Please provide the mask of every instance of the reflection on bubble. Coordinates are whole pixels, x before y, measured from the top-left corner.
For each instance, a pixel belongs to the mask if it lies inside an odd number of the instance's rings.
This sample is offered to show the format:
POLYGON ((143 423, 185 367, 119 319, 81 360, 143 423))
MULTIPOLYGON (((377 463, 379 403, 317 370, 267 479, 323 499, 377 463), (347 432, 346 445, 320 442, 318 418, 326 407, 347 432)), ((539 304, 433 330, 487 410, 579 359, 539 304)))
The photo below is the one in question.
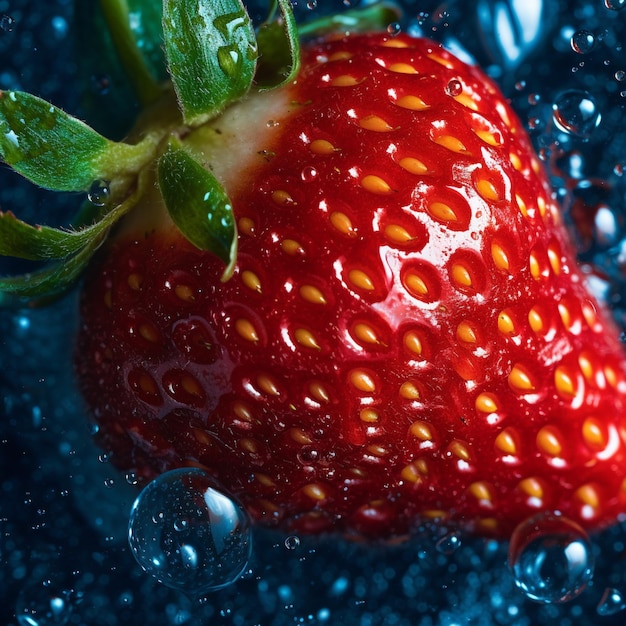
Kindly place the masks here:
POLYGON ((199 469, 178 469, 162 475, 147 485, 138 497, 132 507, 129 526, 129 541, 132 552, 141 567, 165 585, 193 594, 207 593, 229 585, 238 579, 245 569, 250 555, 251 543, 249 519, 239 504, 221 491, 209 474, 199 469))
POLYGON ((567 90, 559 95, 554 102, 553 107, 553 119, 557 127, 564 132, 584 139, 588 138, 593 130, 598 126, 601 120, 601 114, 593 97, 585 91, 581 90, 567 90))
POLYGON ((516 585, 531 599, 543 603, 559 603, 569 601, 581 593, 592 578, 594 569, 592 547, 586 534, 577 524, 559 515, 551 514, 540 514, 521 523, 512 534, 509 549, 509 566, 514 576, 516 585))

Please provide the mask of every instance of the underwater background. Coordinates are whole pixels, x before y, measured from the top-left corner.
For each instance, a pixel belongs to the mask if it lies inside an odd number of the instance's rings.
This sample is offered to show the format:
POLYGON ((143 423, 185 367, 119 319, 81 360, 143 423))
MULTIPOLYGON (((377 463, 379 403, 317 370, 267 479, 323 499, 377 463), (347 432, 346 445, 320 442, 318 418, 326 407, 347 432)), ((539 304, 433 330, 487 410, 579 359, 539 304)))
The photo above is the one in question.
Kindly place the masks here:
MULTIPOLYGON (((399 546, 364 545, 333 538, 290 537, 254 528, 245 530, 253 548, 240 578, 232 584, 192 597, 158 582, 138 565, 134 557, 142 548, 127 541, 129 517, 139 490, 136 477, 118 473, 91 440, 93 431, 77 394, 72 371, 73 334, 77 325, 75 293, 40 309, 20 308, 9 302, 0 307, 0 626, 87 625, 200 625, 267 626, 330 624, 348 626, 588 626, 626 624, 626 522, 589 538, 563 535, 561 543, 543 547, 514 571, 507 565, 507 545, 430 528, 399 546), (557 569, 571 545, 582 546, 583 562, 557 569), (554 580, 546 582, 540 575, 541 558, 555 558, 554 580), (574 595, 586 583, 584 591, 568 602, 537 602, 527 597, 534 592, 545 599, 574 595)), ((500 85, 525 124, 565 206, 573 236, 595 295, 609 304, 621 329, 626 327, 626 0, 403 0, 404 18, 388 28, 436 38, 466 59, 479 63, 500 85)), ((117 139, 135 110, 117 75, 97 46, 99 24, 91 19, 96 0, 0 0, 0 89, 23 89, 53 102, 117 139)), ((51 194, 34 188, 6 168, 0 167, 0 209, 39 223, 67 225, 84 198, 77 194, 51 194)), ((294 0, 299 20, 373 3, 365 0, 294 0)), ((0 274, 28 271, 29 265, 0 258, 0 274)), ((255 21, 262 19, 264 2, 246 3, 255 21)), ((135 518, 151 513, 134 509, 135 518)))

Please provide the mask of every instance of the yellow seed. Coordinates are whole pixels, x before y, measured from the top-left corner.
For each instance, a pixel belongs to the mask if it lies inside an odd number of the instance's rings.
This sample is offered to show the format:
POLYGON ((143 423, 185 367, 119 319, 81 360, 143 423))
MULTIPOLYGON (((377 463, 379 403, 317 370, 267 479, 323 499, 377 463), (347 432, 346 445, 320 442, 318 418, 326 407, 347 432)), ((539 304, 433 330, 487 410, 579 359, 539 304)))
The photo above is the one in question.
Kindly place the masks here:
POLYGON ((276 487, 276 483, 268 476, 266 474, 258 473, 254 473, 254 479, 258 482, 265 487, 271 488, 276 487))
POLYGON ((436 219, 441 221, 450 222, 454 222, 458 219, 457 215, 453 209, 448 205, 442 202, 436 201, 431 203, 428 208, 431 215, 436 219))
POLYGON ((391 224, 386 226, 384 231, 387 238, 391 241, 398 244, 403 244, 407 243, 413 239, 410 233, 403 227, 399 225, 395 224, 391 224))
POLYGON ((524 217, 528 217, 528 211, 527 206, 524 200, 520 196, 516 194, 515 199, 516 197, 516 202, 520 211, 520 212, 524 217))
POLYGON ((423 99, 417 96, 413 95, 407 95, 403 96, 396 101, 396 104, 402 108, 415 111, 423 111, 429 109, 430 105, 426 103, 423 99))
POLYGON ((371 193, 378 195, 387 195, 391 193, 392 189, 386 181, 380 177, 375 175, 367 175, 361 180, 361 184, 362 188, 371 193))
POLYGON ((331 80, 330 84, 335 87, 349 87, 358 85, 362 80, 355 77, 351 75, 346 74, 344 75, 340 75, 331 80))
POLYGON ((513 166, 517 171, 521 171, 522 167, 522 163, 520 158, 516 153, 512 152, 511 152, 509 156, 509 158, 513 166))
POLYGON ((422 482, 423 478, 415 463, 410 463, 404 467, 401 472, 400 475, 403 480, 414 484, 418 484, 422 482))
POLYGON ((253 324, 247 319, 243 318, 238 318, 235 323, 235 328, 237 332, 240 336, 248 341, 255 343, 259 341, 259 336, 257 331, 253 324))
POLYGON ((376 333, 375 329, 369 325, 365 323, 359 322, 354 327, 353 334, 355 338, 359 341, 363 343, 372 344, 379 344, 380 342, 376 333))
POLYGON ((383 457, 387 455, 389 451, 382 446, 376 444, 372 444, 367 446, 366 450, 372 455, 379 458, 383 457))
POLYGON ((267 375, 262 374, 257 378, 257 382, 260 389, 264 392, 269 395, 276 396, 280 396, 280 390, 275 382, 272 378, 267 375))
POLYGON ((447 59, 439 55, 432 53, 428 55, 430 59, 445 67, 449 69, 453 69, 454 67, 453 63, 447 59))
POLYGON ((237 418, 248 423, 252 423, 253 419, 253 415, 250 408, 245 404, 241 402, 236 402, 233 406, 233 411, 237 418))
POLYGON ((330 395, 324 385, 317 381, 315 381, 309 384, 309 390, 314 399, 321 403, 327 404, 330 400, 330 395))
POLYGON ((414 272, 411 272, 406 274, 404 281, 406 288, 414 295, 418 297, 427 297, 429 293, 429 290, 427 285, 423 278, 414 272))
POLYGON ((318 139, 312 141, 309 147, 312 152, 317 155, 329 155, 334 153, 337 149, 331 142, 323 139, 318 139))
POLYGON ((323 486, 317 483, 312 483, 307 485, 302 488, 302 492, 307 496, 312 499, 318 501, 322 501, 326 499, 327 495, 325 490, 323 486))
POLYGON ((478 179, 475 184, 476 189, 483 199, 496 202, 500 200, 500 196, 498 191, 494 184, 490 180, 486 179, 478 179))
POLYGON ((563 324, 566 329, 569 330, 573 327, 573 321, 571 312, 568 306, 564 302, 560 302, 557 307, 559 312, 560 317, 563 324))
POLYGON ((360 369, 356 369, 349 373, 349 377, 350 383, 359 391, 366 393, 372 393, 376 391, 376 385, 372 376, 366 371, 360 369))
POLYGON ((500 407, 499 399, 495 394, 488 392, 482 392, 476 397, 475 404, 476 409, 481 412, 490 414, 498 411, 500 407))
POLYGON ((542 451, 551 456, 558 457, 562 452, 562 447, 560 435, 557 430, 549 426, 545 426, 539 431, 536 439, 537 445, 542 451))
POLYGON ((390 65, 388 67, 389 70, 396 73, 407 74, 417 74, 418 72, 415 67, 407 63, 398 62, 390 65))
POLYGON ((501 270, 506 271, 510 270, 510 264, 508 256, 506 252, 502 246, 498 243, 492 241, 491 248, 491 252, 492 258, 496 267, 501 270))
POLYGON ((303 430, 299 428, 291 428, 288 432, 291 439, 295 442, 301 445, 308 445, 314 442, 309 435, 303 430))
POLYGON ((160 340, 160 336, 158 330, 151 324, 143 324, 139 326, 139 333, 141 337, 147 341, 152 343, 156 343, 160 340))
POLYGON ((409 46, 405 41, 397 39, 389 39, 380 44, 384 47, 395 48, 408 48, 409 46))
POLYGON ((462 93, 454 97, 455 100, 467 108, 473 111, 478 111, 478 106, 471 94, 466 92, 462 92, 462 93))
POLYGON ((514 433, 511 429, 505 429, 496 437, 495 442, 496 447, 502 452, 508 455, 517 455, 517 448, 516 439, 514 433))
POLYGON ((468 269, 464 264, 458 263, 454 263, 452 267, 451 276, 453 281, 458 287, 467 288, 472 287, 472 276, 468 269))
POLYGON ((369 408, 365 409, 362 409, 359 414, 360 420, 366 423, 375 423, 379 421, 380 417, 379 413, 376 410, 369 408))
POLYGON ((314 335, 311 331, 302 328, 298 328, 294 333, 295 338, 298 344, 304 347, 317 350, 322 350, 314 335))
POLYGON ((203 398, 204 394, 202 388, 200 384, 193 376, 189 375, 184 375, 181 379, 181 385, 184 391, 199 398, 203 398))
POLYGON ((467 462, 470 460, 470 456, 469 451, 466 444, 457 440, 453 440, 449 446, 448 449, 452 454, 462 460, 467 462))
POLYGON ((427 173, 428 169, 426 165, 420 160, 416 158, 412 157, 406 157, 401 159, 398 163, 404 170, 410 173, 417 175, 422 175, 427 173))
POLYGON ((609 366, 605 366, 604 371, 607 381, 611 387, 616 388, 618 383, 618 377, 617 373, 613 367, 609 366))
POLYGON ((528 321, 531 328, 534 332, 539 334, 544 332, 546 330, 543 318, 540 311, 537 307, 533 307, 528 314, 528 321))
POLYGON ((359 125, 366 130, 377 132, 388 132, 394 129, 382 118, 375 115, 371 115, 363 118, 359 121, 359 125))
POLYGON ((355 269, 349 272, 348 277, 351 283, 356 287, 363 290, 368 291, 372 291, 375 289, 375 285, 369 275, 363 271, 355 269))
POLYGON ((238 444, 240 448, 252 455, 258 455, 262 450, 262 446, 259 442, 254 439, 250 438, 243 438, 238 440, 238 444))
POLYGON ((543 272, 542 267, 538 258, 538 255, 536 251, 532 251, 529 256, 529 267, 531 275, 536 281, 542 278, 543 272))
POLYGON ((244 270, 242 273, 242 281, 244 285, 253 291, 260 293, 262 292, 261 283, 259 278, 257 274, 249 270, 244 270))
POLYGON ((600 498, 596 489, 593 485, 587 484, 577 489, 575 493, 578 498, 586 505, 596 509, 600 506, 600 498))
POLYGON ((557 249, 552 245, 548 249, 548 257, 553 273, 558 276, 561 272, 561 261, 559 253, 557 249))
POLYGON ((287 254, 291 256, 301 255, 304 254, 304 250, 299 242, 295 240, 291 239, 286 239, 281 242, 281 249, 287 254))
POLYGON ((281 205, 293 204, 294 202, 293 198, 287 191, 283 190, 274 190, 271 195, 272 199, 276 204, 281 205))
POLYGON ((411 352, 421 357, 423 351, 423 347, 422 342, 418 334, 414 331, 409 331, 404 334, 403 342, 406 348, 411 352))
POLYGON ((547 206, 545 198, 543 196, 539 196, 537 199, 537 206, 538 206, 541 217, 545 217, 546 213, 547 206))
POLYGON ((592 447, 602 449, 606 446, 607 442, 606 436, 600 420, 590 417, 585 420, 582 429, 583 436, 586 442, 592 447))
POLYGON ((508 377, 509 384, 516 390, 522 392, 535 391, 535 384, 525 367, 519 364, 515 364, 511 370, 508 377))
POLYGON ((254 236, 255 232, 255 225, 254 221, 250 218, 246 217, 241 217, 238 221, 238 228, 239 232, 248 236, 254 236))
POLYGON ((399 391, 400 395, 405 399, 415 401, 420 399, 421 395, 417 386, 409 381, 402 384, 399 391))
POLYGON ((596 331, 601 330, 601 327, 597 326, 598 321, 595 306, 591 302, 587 301, 582 303, 582 308, 583 316, 589 327, 596 331))
POLYGON ((459 340, 468 343, 475 344, 477 341, 477 336, 475 332, 474 328, 470 323, 466 321, 462 321, 457 327, 456 331, 456 335, 459 340))
POLYGON ((193 302, 195 299, 195 293, 193 289, 187 285, 179 284, 174 287, 174 293, 179 300, 186 302, 193 302))
POLYGON ((112 309, 112 292, 109 288, 105 293, 103 298, 104 304, 107 309, 112 309))
POLYGON ((311 303, 316 304, 320 304, 324 305, 328 303, 322 291, 316 287, 312 285, 302 285, 299 290, 300 296, 305 300, 311 303))
POLYGON ((477 481, 469 485, 469 490, 470 494, 478 500, 483 501, 492 501, 492 496, 489 485, 483 481, 477 481))
POLYGON ((585 379, 590 382, 594 380, 595 373, 595 369, 591 358, 588 354, 583 352, 579 356, 578 360, 578 364, 585 379))
POLYGON ((345 213, 337 211, 331 213, 329 218, 332 225, 336 230, 346 235, 352 237, 356 237, 357 233, 349 217, 345 213))
POLYGON ((427 422, 421 421, 416 421, 410 426, 409 431, 410 434, 421 441, 425 442, 429 442, 433 440, 433 435, 432 430, 430 426, 427 422))
POLYGON ((498 330, 503 334, 507 336, 512 336, 517 334, 517 329, 511 314, 506 311, 502 311, 498 317, 498 330))
POLYGON ((567 369, 562 366, 556 368, 554 375, 554 380, 557 391, 561 397, 567 400, 571 399, 577 395, 577 383, 576 379, 567 369))
POLYGON ((128 276, 127 282, 129 286, 132 290, 137 291, 141 288, 144 278, 141 274, 133 273, 128 276))
POLYGON ((458 153, 465 153, 467 150, 464 144, 457 138, 453 136, 449 135, 441 135, 434 138, 434 142, 443 147, 453 152, 458 153))
POLYGON ((544 491, 540 481, 533 477, 529 477, 522 480, 518 483, 518 487, 528 496, 531 498, 542 500, 544 496, 544 491))
POLYGON ((345 51, 338 51, 334 53, 328 57, 328 61, 331 62, 343 60, 348 60, 352 58, 353 56, 352 52, 347 51, 343 50, 345 51))
POLYGON ((496 147, 502 145, 502 141, 501 138, 486 130, 476 129, 474 131, 477 136, 484 142, 491 146, 496 147))

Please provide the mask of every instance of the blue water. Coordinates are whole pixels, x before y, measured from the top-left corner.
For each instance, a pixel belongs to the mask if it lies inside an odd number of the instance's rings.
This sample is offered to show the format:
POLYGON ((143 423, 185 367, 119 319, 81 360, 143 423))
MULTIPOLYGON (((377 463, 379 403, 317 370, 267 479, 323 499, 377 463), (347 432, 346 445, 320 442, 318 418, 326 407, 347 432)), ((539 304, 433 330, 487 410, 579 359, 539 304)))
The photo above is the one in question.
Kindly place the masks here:
MULTIPOLYGON (((328 538, 289 537, 253 529, 251 556, 235 550, 244 574, 230 586, 192 597, 159 582, 136 563, 127 540, 127 526, 137 492, 135 476, 119 475, 91 441, 89 426, 73 383, 70 348, 76 323, 76 293, 45 309, 0 309, 0 624, 42 626, 66 624, 103 625, 261 625, 326 624, 350 626, 620 625, 626 622, 626 524, 586 539, 570 529, 556 542, 524 547, 516 570, 521 590, 507 564, 507 545, 429 530, 400 546, 361 545, 328 538), (581 593, 567 602, 537 603, 527 596, 556 599, 581 593), (547 559, 553 571, 542 569, 547 559)), ((551 175, 557 195, 571 198, 577 208, 570 222, 582 262, 594 269, 592 285, 597 295, 609 302, 621 327, 626 329, 625 285, 626 239, 626 52, 626 3, 618 0, 489 0, 436 2, 404 0, 405 19, 389 27, 432 36, 465 57, 478 61, 500 84, 523 119, 551 175)), ((76 61, 89 56, 90 32, 76 45, 71 1, 0 0, 0 87, 30 90, 103 128, 108 120, 99 111, 113 111, 118 85, 98 67, 86 72, 76 61), (87 86, 90 98, 83 98, 79 83, 87 86)), ((6 169, 0 169, 0 210, 11 210, 26 218, 52 224, 67 223, 81 198, 70 194, 59 197, 33 189, 6 169)), ((359 3, 355 0, 298 0, 300 19, 359 3)), ((0 259, 1 272, 23 270, 29 266, 0 259)), ((119 132, 123 118, 108 121, 119 132)), ((261 16, 257 3, 250 3, 254 16, 261 16)), ((187 549, 186 558, 192 561, 199 555, 187 549)))

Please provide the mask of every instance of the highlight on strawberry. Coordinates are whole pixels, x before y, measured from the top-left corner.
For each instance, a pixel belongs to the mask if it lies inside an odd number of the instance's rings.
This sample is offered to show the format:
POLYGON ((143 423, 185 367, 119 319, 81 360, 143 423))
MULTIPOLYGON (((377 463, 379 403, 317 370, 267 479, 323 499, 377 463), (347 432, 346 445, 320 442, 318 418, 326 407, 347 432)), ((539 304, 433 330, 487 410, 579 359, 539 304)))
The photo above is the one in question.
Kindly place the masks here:
POLYGON ((81 281, 81 322, 75 346, 77 376, 87 405, 99 428, 97 439, 116 465, 147 480, 178 467, 201 468, 239 499, 252 518, 265 525, 297 533, 335 532, 350 537, 386 539, 408 535, 425 521, 440 520, 472 532, 505 538, 538 513, 561 516, 588 530, 606 527, 626 511, 626 360, 609 316, 587 291, 546 176, 520 121, 493 81, 434 42, 371 26, 395 20, 394 7, 379 5, 297 28, 288 0, 273 1, 268 20, 255 29, 240 0, 164 0, 162 11, 163 60, 170 78, 161 83, 133 38, 122 1, 100 4, 143 111, 125 142, 110 141, 77 119, 33 95, 12 91, 0 93, 0 152, 4 161, 35 184, 54 190, 84 192, 91 197, 72 230, 29 225, 11 213, 0 214, 0 254, 51 263, 41 271, 0 279, 3 300, 45 301, 81 281))

